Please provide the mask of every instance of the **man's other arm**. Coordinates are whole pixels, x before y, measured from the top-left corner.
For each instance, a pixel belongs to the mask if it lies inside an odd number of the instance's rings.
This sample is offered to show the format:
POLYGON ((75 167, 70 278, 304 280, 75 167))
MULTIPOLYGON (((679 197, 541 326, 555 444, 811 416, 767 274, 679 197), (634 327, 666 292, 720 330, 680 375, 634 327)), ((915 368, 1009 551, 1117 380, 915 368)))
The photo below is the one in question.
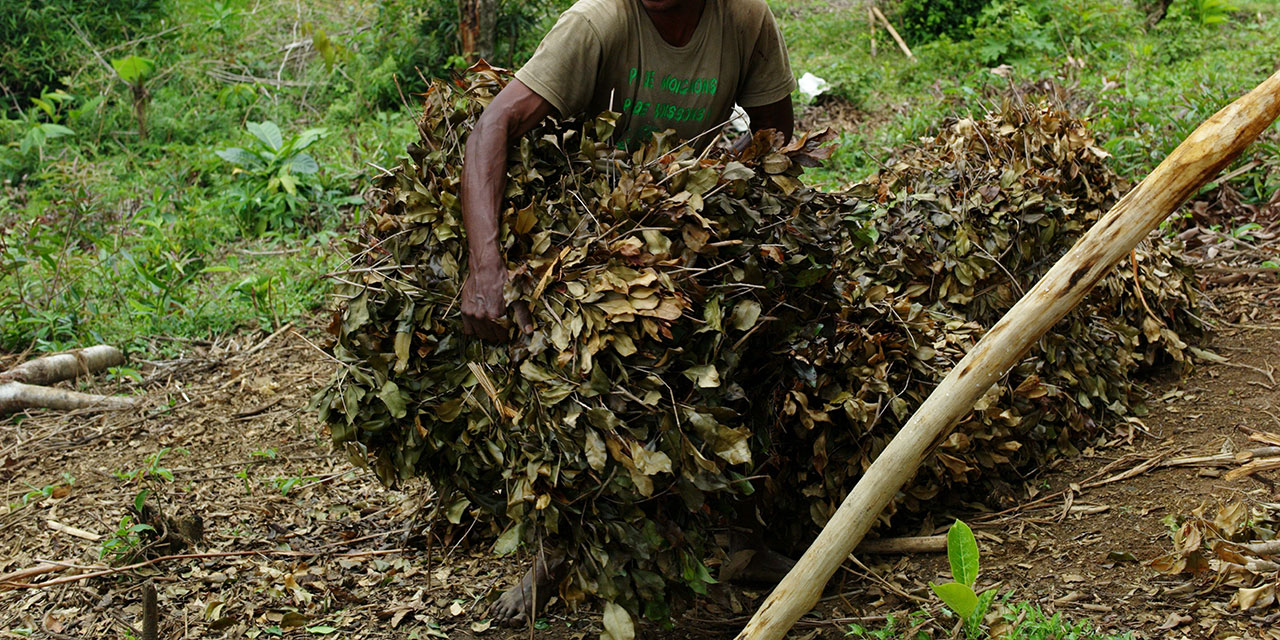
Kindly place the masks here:
MULTIPOLYGON (((463 219, 469 250, 469 273, 462 289, 461 309, 464 333, 495 341, 505 340, 506 330, 499 322, 506 314, 503 289, 507 276, 498 241, 499 220, 506 179, 506 166, 510 145, 554 111, 552 104, 514 78, 493 100, 481 115, 467 141, 462 172, 461 197, 463 219)), ((523 329, 528 329, 527 319, 522 319, 523 329)))
POLYGON ((764 130, 771 129, 777 130, 783 134, 786 140, 790 140, 794 132, 794 115, 791 97, 787 96, 773 103, 756 107, 743 107, 750 120, 750 127, 753 133, 764 130))

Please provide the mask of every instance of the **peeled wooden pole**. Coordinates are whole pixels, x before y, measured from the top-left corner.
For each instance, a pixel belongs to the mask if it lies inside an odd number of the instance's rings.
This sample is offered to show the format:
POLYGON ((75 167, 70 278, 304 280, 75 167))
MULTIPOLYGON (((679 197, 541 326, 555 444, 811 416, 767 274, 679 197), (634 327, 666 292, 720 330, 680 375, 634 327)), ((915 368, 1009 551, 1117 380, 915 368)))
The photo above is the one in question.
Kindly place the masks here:
POLYGON ((737 640, 776 640, 782 638, 797 620, 815 605, 827 581, 864 536, 889 501, 916 472, 922 462, 994 382, 1019 360, 1035 341, 1082 300, 1092 287, 1125 255, 1207 181, 1230 163, 1280 115, 1280 71, 1202 124, 1141 183, 1114 206, 984 337, 954 368, 871 465, 801 559, 773 591, 740 634, 737 640))
POLYGON ((98 345, 91 347, 43 357, 25 362, 6 371, 0 372, 0 383, 9 382, 20 382, 35 385, 45 385, 94 373, 113 366, 119 366, 125 363, 125 357, 117 348, 107 345, 98 345))
POLYGON ((93 407, 115 409, 132 407, 135 402, 132 398, 95 395, 42 386, 91 374, 125 362, 124 356, 117 348, 106 345, 99 345, 83 349, 37 358, 0 373, 0 416, 27 409, 42 408, 69 410, 93 407))

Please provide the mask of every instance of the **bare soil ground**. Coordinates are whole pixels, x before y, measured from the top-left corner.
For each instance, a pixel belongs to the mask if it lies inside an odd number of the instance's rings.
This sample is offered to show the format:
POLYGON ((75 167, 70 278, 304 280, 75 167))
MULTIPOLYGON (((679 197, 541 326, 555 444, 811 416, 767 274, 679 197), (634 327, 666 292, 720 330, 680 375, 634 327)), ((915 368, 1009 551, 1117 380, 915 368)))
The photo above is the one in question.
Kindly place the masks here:
MULTIPOLYGON (((586 638, 601 633, 597 610, 570 611, 554 602, 539 631, 491 629, 484 614, 491 599, 518 578, 524 559, 492 559, 483 535, 439 539, 414 518, 431 494, 425 485, 391 492, 335 452, 305 404, 332 369, 314 343, 322 339, 317 328, 287 328, 268 338, 260 335, 189 344, 185 359, 142 366, 143 380, 89 383, 96 393, 138 393, 145 408, 129 412, 39 413, 3 420, 0 435, 0 575, 42 566, 53 570, 0 583, 0 637, 140 638, 143 583, 150 579, 157 589, 163 638, 324 637, 381 638, 586 638), (204 534, 191 548, 154 546, 129 569, 101 556, 139 492, 169 517, 160 524, 185 530, 199 516, 204 534)), ((1239 500, 1252 505, 1279 502, 1276 470, 1225 482, 1222 467, 1159 467, 1170 457, 1249 449, 1245 427, 1280 433, 1280 290, 1273 275, 1259 275, 1216 291, 1211 319, 1220 327, 1207 346, 1228 361, 1200 363, 1185 380, 1167 376, 1147 386, 1148 415, 1084 449, 1080 457, 1055 461, 1013 490, 1018 507, 1003 513, 984 511, 975 495, 973 511, 934 514, 939 526, 958 516, 972 522, 983 546, 983 585, 1110 630, 1134 630, 1147 637, 1279 637, 1276 606, 1242 612, 1227 607, 1233 589, 1215 588, 1212 579, 1162 575, 1145 564, 1171 549, 1167 520, 1239 500), (1133 476, 1089 489, 1089 480, 1106 480, 1129 471, 1133 476)), ((874 626, 886 615, 938 609, 925 585, 948 577, 944 556, 866 556, 837 576, 819 610, 797 626, 797 637, 840 637, 853 620, 874 626)), ((722 586, 676 619, 673 631, 642 626, 639 637, 731 638, 765 593, 722 586)), ((924 630, 946 636, 951 630, 934 624, 924 630)), ((17 359, 0 357, 0 370, 17 359)))

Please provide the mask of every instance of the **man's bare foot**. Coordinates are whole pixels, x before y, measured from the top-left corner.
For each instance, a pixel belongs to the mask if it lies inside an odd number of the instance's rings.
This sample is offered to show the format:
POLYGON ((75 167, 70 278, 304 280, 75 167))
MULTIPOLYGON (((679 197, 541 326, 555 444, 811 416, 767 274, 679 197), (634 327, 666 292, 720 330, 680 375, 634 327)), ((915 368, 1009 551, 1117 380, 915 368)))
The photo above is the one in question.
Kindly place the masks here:
POLYGON ((534 561, 534 565, 525 574, 517 585, 504 592, 491 606, 489 612, 495 622, 505 625, 519 625, 525 623, 539 613, 556 590, 556 586, 563 574, 565 567, 563 553, 548 551, 534 561))

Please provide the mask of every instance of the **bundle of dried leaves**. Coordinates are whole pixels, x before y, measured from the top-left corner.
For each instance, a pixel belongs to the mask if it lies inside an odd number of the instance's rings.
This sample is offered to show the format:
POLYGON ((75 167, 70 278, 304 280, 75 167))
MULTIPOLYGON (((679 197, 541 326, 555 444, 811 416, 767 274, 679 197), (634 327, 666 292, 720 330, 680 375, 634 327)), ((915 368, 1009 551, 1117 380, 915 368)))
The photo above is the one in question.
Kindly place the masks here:
MULTIPOLYGON (((812 367, 783 403, 792 434, 779 479, 798 484, 785 492, 805 494, 813 521, 823 524, 865 469, 950 369, 1129 187, 1112 173, 1083 122, 1050 106, 1008 103, 982 120, 961 119, 942 124, 941 133, 902 153, 883 173, 852 190, 873 204, 868 225, 854 236, 867 241, 838 264, 845 303, 833 334, 790 342, 793 362, 812 367)), ((955 484, 996 477, 1045 459, 1092 435, 1100 421, 1132 416, 1130 375, 1158 361, 1186 362, 1184 337, 1199 336, 1194 282, 1178 258, 1178 243, 1161 237, 1135 250, 1131 261, 1106 277, 1088 299, 1037 343, 1036 347, 978 403, 976 410, 943 441, 898 503, 913 507, 955 484)))
POLYGON ((1265 612, 1275 606, 1280 585, 1280 540, 1276 537, 1280 524, 1280 504, 1262 503, 1251 508, 1240 501, 1220 506, 1210 517, 1203 505, 1182 523, 1171 523, 1171 534, 1174 545, 1172 552, 1152 561, 1150 565, 1159 571, 1170 574, 1192 574, 1212 583, 1213 587, 1231 594, 1226 608, 1242 611, 1265 612))
MULTIPOLYGON (((714 151, 701 155, 660 137, 634 153, 619 153, 609 142, 614 120, 606 114, 578 128, 555 123, 524 138, 511 155, 501 240, 510 275, 506 301, 529 305, 535 331, 499 346, 463 337, 457 302, 467 263, 458 195, 463 144, 471 124, 506 79, 494 70, 480 69, 464 90, 438 83, 426 94, 418 144, 380 185, 386 197, 353 243, 353 263, 339 290, 346 300, 332 324, 339 370, 316 402, 336 441, 390 484, 417 474, 427 477, 442 497, 440 512, 452 523, 479 517, 496 536, 496 553, 544 543, 565 547, 574 567, 560 594, 571 603, 591 594, 661 618, 672 591, 705 591, 708 559, 725 557, 717 528, 740 511, 758 509, 784 532, 810 537, 912 410, 962 354, 1121 191, 1081 123, 1051 109, 1013 106, 986 120, 953 122, 931 143, 904 156, 890 171, 846 194, 822 194, 803 187, 796 176, 829 154, 826 135, 802 136, 789 144, 763 133, 740 156, 714 151), (760 490, 767 498, 746 509, 742 496, 760 490)), ((1011 469, 1085 434, 1102 413, 1125 414, 1129 372, 1166 354, 1180 360, 1192 287, 1164 245, 1138 254, 1136 268, 1110 275, 1090 302, 984 398, 977 411, 942 447, 901 502, 914 505, 950 485, 1011 469)))

